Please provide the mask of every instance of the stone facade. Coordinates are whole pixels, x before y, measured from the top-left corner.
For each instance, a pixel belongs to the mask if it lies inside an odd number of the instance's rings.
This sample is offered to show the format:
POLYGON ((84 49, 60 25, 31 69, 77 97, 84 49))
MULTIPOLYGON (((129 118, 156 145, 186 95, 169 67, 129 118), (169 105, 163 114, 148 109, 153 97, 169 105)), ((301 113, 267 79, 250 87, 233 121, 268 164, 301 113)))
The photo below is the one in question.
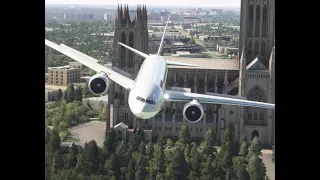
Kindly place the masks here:
MULTIPOLYGON (((240 60, 233 60, 228 68, 222 60, 210 60, 206 61, 207 65, 203 68, 192 68, 188 67, 174 68, 170 68, 168 72, 167 88, 174 87, 181 87, 190 88, 191 92, 204 94, 217 93, 228 95, 238 95, 246 98, 250 100, 275 103, 274 89, 275 63, 274 32, 274 0, 268 0, 254 1, 242 0, 241 25, 241 56, 240 60), (261 27, 265 27, 263 18, 260 22, 259 36, 249 35, 244 27, 249 23, 245 20, 249 18, 251 11, 246 10, 250 7, 254 7, 254 13, 257 13, 258 3, 262 7, 260 13, 267 12, 267 37, 261 27), (259 39, 258 42, 263 42, 267 44, 257 47, 264 47, 263 54, 261 48, 256 55, 248 54, 248 39, 251 43, 251 36, 259 39)), ((206 130, 210 127, 214 127, 220 140, 225 129, 229 126, 234 133, 234 138, 237 142, 242 134, 251 140, 255 136, 259 136, 262 144, 266 144, 270 145, 274 143, 275 133, 274 134, 275 118, 274 110, 256 108, 210 104, 203 104, 205 112, 204 118, 200 122, 193 124, 189 124, 190 132, 193 137, 204 137, 206 130)), ((133 21, 130 20, 127 6, 118 8, 118 15, 116 21, 116 26, 114 42, 114 52, 113 66, 114 66, 130 74, 133 79, 138 72, 143 59, 140 57, 119 46, 117 42, 122 42, 136 49, 148 54, 148 49, 147 14, 145 6, 137 8, 137 14, 133 21)), ((185 103, 175 102, 177 103, 167 103, 163 111, 153 118, 145 121, 143 125, 145 130, 154 137, 162 135, 173 137, 178 136, 180 127, 184 122, 182 114, 182 110, 185 103), (171 113, 174 108, 175 113, 171 113)), ((128 130, 136 127, 136 119, 131 112, 127 102, 128 92, 118 85, 112 82, 109 91, 108 102, 110 123, 107 123, 107 129, 116 125, 122 122, 128 125, 128 130)), ((264 13, 260 17, 265 17, 264 13)), ((252 27, 256 27, 254 23, 252 27)), ((224 61, 232 61, 227 59, 224 61)))

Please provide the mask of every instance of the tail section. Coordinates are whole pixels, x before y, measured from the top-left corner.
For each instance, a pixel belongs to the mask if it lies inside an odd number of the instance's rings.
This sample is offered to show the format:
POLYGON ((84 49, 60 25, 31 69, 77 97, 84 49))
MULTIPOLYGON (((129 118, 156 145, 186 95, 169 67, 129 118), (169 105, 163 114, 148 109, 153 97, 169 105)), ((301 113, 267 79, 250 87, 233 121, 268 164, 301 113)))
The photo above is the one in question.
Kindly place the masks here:
POLYGON ((167 22, 164 30, 160 45, 158 51, 157 55, 160 55, 160 53, 162 49, 163 42, 165 35, 167 27, 169 22, 170 16, 170 14, 169 14, 167 22))
POLYGON ((145 58, 145 59, 149 57, 150 56, 133 48, 122 43, 119 42, 117 43, 124 47, 141 56, 145 58))

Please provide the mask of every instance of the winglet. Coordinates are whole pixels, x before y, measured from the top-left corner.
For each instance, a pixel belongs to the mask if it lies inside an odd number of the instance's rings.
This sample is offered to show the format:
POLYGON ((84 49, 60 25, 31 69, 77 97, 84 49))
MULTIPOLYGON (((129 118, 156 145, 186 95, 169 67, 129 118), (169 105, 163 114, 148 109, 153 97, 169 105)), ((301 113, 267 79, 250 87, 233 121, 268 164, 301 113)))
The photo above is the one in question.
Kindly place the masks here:
POLYGON ((165 35, 167 27, 169 22, 170 16, 170 14, 169 14, 167 22, 164 30, 160 45, 158 51, 157 55, 159 55, 162 49, 163 42, 165 35))

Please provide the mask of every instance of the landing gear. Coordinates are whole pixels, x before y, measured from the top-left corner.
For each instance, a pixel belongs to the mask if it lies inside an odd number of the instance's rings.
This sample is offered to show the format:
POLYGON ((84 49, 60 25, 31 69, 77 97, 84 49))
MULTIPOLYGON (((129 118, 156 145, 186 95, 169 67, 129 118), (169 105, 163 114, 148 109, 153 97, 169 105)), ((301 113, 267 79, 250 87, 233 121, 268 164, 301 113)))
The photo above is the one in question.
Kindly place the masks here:
POLYGON ((142 129, 141 127, 142 127, 141 123, 145 123, 143 122, 146 120, 142 119, 137 118, 137 123, 136 127, 133 132, 134 134, 138 134, 139 135, 142 129))

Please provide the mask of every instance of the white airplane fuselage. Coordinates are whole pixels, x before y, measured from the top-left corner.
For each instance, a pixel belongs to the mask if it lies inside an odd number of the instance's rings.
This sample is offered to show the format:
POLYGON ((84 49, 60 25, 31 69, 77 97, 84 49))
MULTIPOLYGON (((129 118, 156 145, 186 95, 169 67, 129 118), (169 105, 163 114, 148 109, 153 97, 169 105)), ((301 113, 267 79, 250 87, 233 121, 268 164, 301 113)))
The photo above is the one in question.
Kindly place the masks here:
POLYGON ((166 62, 162 56, 158 55, 151 55, 143 62, 135 80, 134 84, 130 91, 128 101, 129 106, 133 114, 137 117, 141 119, 149 119, 155 116, 162 108, 164 104, 164 98, 163 93, 164 93, 167 75, 167 71, 168 71, 166 62))

